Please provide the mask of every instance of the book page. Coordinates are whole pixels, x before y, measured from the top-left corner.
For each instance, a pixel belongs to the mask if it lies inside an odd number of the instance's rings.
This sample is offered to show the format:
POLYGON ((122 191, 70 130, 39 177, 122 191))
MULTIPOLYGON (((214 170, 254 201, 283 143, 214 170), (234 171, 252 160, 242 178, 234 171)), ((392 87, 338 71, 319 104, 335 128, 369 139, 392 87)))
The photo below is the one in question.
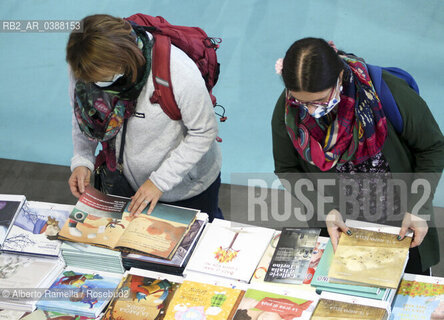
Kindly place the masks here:
POLYGON ((122 213, 131 199, 106 195, 95 189, 89 185, 78 201, 65 224, 59 234, 62 239, 71 241, 102 245, 114 249, 117 242, 132 219, 122 215, 122 213))

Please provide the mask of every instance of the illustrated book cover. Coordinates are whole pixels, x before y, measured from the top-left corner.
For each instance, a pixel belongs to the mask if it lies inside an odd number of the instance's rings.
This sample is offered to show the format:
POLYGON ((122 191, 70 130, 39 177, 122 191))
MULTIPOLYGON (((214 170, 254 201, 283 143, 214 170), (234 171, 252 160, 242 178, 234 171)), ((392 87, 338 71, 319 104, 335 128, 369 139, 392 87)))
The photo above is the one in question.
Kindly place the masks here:
POLYGON ((58 256, 60 252, 61 241, 57 240, 57 235, 67 220, 73 206, 69 205, 32 201, 26 201, 21 208, 16 217, 4 241, 2 251, 51 256, 58 256))
POLYGON ((390 288, 395 289, 397 288, 404 270, 408 257, 409 248, 412 238, 407 236, 401 241, 397 240, 397 235, 383 232, 377 232, 363 229, 351 228, 352 236, 345 235, 341 236, 333 259, 330 268, 328 275, 330 282, 339 282, 348 284, 390 288))
POLYGON ((198 210, 191 209, 161 204, 157 204, 152 213, 147 216, 147 207, 139 216, 131 215, 127 210, 130 199, 106 195, 92 188, 88 188, 80 198, 69 218, 59 233, 61 239, 104 246, 113 249, 128 251, 134 250, 166 259, 171 259, 186 232, 194 220, 198 210))
POLYGON ((160 279, 127 273, 119 286, 117 297, 112 300, 105 313, 102 320, 118 320, 122 319, 143 320, 159 320, 163 319, 172 297, 180 284, 169 280, 165 278, 160 279))
POLYGON ((122 275, 113 273, 100 272, 84 269, 80 269, 67 267, 57 278, 48 290, 47 294, 37 302, 37 308, 47 311, 52 311, 89 317, 97 317, 103 310, 112 298, 117 287, 122 279, 122 275))
POLYGON ((392 313, 390 319, 395 320, 431 319, 433 320, 444 319, 444 278, 409 274, 405 273, 396 294, 392 308, 392 313))
POLYGON ((222 320, 231 319, 242 297, 244 291, 227 287, 185 280, 176 291, 170 303, 165 316, 164 320, 180 320, 195 319, 222 320))
POLYGON ((273 229, 259 227, 236 223, 225 220, 215 219, 212 223, 208 225, 197 246, 185 270, 185 275, 188 271, 195 271, 228 278, 249 282, 251 277, 267 247, 274 233, 273 229))
POLYGON ((313 320, 340 320, 347 319, 370 320, 384 320, 388 319, 389 313, 387 309, 382 307, 378 307, 361 303, 355 300, 354 303, 323 298, 321 297, 311 318, 313 320))
POLYGON ((283 228, 273 256, 271 260, 264 280, 267 282, 272 282, 296 284, 301 284, 304 282, 310 262, 314 248, 315 248, 320 231, 320 229, 318 229, 283 228))
POLYGON ((363 286, 329 282, 328 274, 332 260, 333 260, 334 254, 333 248, 330 239, 328 242, 320 261, 312 280, 311 285, 315 287, 320 291, 325 291, 353 295, 365 298, 369 298, 381 300, 387 300, 389 295, 389 291, 394 289, 363 286))
MULTIPOLYGON (((234 320, 242 320, 281 319, 309 319, 315 307, 317 299, 315 300, 311 300, 290 295, 286 295, 249 288, 245 293, 240 303, 233 319, 234 320)), ((305 294, 302 291, 301 296, 305 294)))

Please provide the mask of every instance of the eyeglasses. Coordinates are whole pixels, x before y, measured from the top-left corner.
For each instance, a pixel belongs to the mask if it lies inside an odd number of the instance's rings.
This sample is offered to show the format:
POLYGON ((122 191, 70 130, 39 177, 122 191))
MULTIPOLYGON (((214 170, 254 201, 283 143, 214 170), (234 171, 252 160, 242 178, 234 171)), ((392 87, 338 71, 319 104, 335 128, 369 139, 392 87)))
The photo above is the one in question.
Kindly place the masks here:
POLYGON ((332 88, 329 95, 327 100, 324 102, 312 102, 306 101, 308 102, 301 101, 297 99, 290 94, 288 88, 286 91, 286 97, 287 103, 291 104, 292 105, 301 106, 308 110, 309 107, 320 108, 327 108, 330 103, 332 99, 333 95, 338 87, 339 83, 339 77, 338 79, 335 87, 332 88))

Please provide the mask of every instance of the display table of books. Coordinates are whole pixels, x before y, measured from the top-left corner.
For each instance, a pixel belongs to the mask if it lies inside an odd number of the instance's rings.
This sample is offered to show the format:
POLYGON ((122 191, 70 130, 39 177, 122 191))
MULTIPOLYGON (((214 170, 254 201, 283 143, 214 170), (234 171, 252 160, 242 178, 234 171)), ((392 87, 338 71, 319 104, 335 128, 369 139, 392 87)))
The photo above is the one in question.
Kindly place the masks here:
POLYGON ((400 229, 354 221, 345 222, 353 231, 351 236, 341 236, 335 253, 329 239, 319 236, 320 229, 285 228, 278 230, 216 219, 210 224, 205 213, 190 209, 158 204, 152 214, 131 215, 127 210, 130 199, 105 195, 89 187, 75 206, 29 201, 23 196, 0 194, 0 319, 107 319, 194 320, 203 319, 270 320, 311 319, 444 319, 444 278, 418 276, 404 273, 411 236, 399 241, 395 239, 400 229))

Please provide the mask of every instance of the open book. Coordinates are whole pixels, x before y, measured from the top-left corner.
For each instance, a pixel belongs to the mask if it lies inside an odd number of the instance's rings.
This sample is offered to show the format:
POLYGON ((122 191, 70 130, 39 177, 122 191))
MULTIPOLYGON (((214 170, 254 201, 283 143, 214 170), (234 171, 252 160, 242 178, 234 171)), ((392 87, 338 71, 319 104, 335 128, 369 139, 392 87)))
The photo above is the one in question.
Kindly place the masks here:
POLYGON ((151 215, 147 215, 147 208, 138 216, 131 215, 127 209, 131 199, 107 195, 89 186, 79 200, 59 234, 59 238, 70 241, 87 243, 125 251, 137 251, 167 259, 171 259, 199 210, 184 208, 161 204, 157 204, 151 215))

